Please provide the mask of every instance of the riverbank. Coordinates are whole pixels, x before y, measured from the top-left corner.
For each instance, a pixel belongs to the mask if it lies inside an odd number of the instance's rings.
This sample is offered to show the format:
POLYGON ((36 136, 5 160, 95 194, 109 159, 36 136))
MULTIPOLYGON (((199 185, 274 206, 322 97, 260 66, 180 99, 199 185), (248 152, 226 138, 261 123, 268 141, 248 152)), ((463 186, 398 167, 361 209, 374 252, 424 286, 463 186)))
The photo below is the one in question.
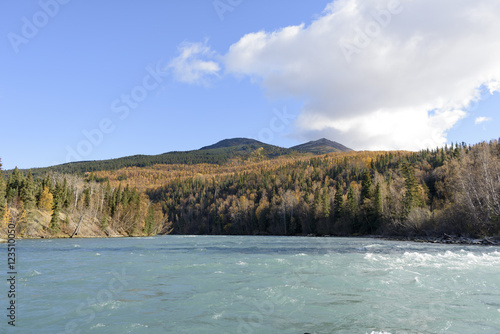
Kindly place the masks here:
POLYGON ((335 236, 325 235, 321 236, 309 234, 304 237, 322 237, 326 238, 331 237, 362 238, 366 238, 379 239, 391 241, 403 241, 419 243, 449 244, 465 245, 500 246, 500 236, 490 237, 477 238, 473 238, 444 234, 441 236, 398 236, 376 235, 367 235, 345 236, 335 236))
MULTIPOLYGON (((434 236, 388 236, 384 235, 346 236, 335 236, 325 235, 321 236, 311 235, 300 235, 303 237, 312 237, 333 238, 348 237, 346 238, 360 239, 369 238, 393 241, 403 241, 419 243, 449 244, 464 245, 493 246, 500 246, 500 236, 479 238, 471 238, 444 234, 438 237, 434 236)), ((146 235, 134 235, 112 234, 107 235, 76 235, 72 237, 69 235, 64 235, 29 237, 21 237, 16 239, 66 239, 70 238, 79 239, 83 239, 118 238, 132 238, 149 237, 146 235)), ((0 243, 5 243, 8 241, 0 238, 0 243)), ((165 235, 163 234, 157 234, 156 236, 165 235)))
POLYGON ((389 237, 385 236, 371 236, 369 237, 380 238, 387 240, 404 241, 408 241, 420 243, 427 243, 450 244, 472 245, 495 246, 500 246, 500 236, 493 237, 475 238, 470 238, 466 237, 444 234, 440 237, 418 236, 413 237, 393 236, 389 237))

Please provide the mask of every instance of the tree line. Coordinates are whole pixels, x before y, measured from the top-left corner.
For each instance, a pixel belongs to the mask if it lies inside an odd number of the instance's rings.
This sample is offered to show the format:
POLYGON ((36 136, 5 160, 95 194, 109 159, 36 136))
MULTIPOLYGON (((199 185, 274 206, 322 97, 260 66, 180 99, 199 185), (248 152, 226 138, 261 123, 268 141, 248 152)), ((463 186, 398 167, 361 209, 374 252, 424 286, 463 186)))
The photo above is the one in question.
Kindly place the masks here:
POLYGON ((259 157, 258 149, 237 162, 233 159, 221 165, 201 164, 156 165, 147 169, 127 168, 116 171, 103 171, 81 175, 52 173, 39 177, 15 169, 7 176, 0 177, 0 215, 3 231, 7 221, 16 220, 20 235, 36 235, 37 228, 48 236, 71 234, 81 224, 89 230, 104 235, 148 235, 159 233, 196 234, 351 235, 440 235, 444 233, 468 236, 497 235, 500 230, 500 146, 497 140, 471 146, 463 143, 419 152, 360 152, 336 153, 319 156, 283 156, 273 159, 259 157))
POLYGON ((224 175, 200 175, 191 178, 174 180, 166 186, 146 191, 151 200, 162 204, 163 210, 172 223, 174 233, 193 234, 352 235, 384 234, 389 235, 455 234, 473 236, 498 234, 500 226, 499 216, 500 204, 500 146, 497 141, 470 146, 462 144, 414 153, 388 152, 373 157, 362 152, 346 156, 340 160, 336 154, 294 161, 274 169, 262 169, 224 175))
POLYGON ((145 194, 134 188, 119 186, 113 189, 109 184, 101 184, 94 181, 88 181, 78 175, 48 174, 42 178, 34 178, 30 170, 26 175, 16 168, 6 178, 0 174, 0 216, 1 226, 0 233, 5 234, 7 223, 14 222, 19 236, 29 237, 50 236, 72 236, 80 228, 87 229, 86 233, 96 236, 113 235, 152 235, 164 230, 168 230, 168 225, 162 212, 161 205, 152 203, 145 194))

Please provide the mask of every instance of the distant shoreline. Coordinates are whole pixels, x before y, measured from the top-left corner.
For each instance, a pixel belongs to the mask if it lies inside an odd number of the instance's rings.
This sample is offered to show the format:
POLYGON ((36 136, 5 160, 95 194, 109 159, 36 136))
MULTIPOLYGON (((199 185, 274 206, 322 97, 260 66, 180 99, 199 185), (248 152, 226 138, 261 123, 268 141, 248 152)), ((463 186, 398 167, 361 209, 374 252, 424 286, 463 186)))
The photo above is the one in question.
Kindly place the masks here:
MULTIPOLYGON (((376 235, 342 236, 320 235, 299 235, 293 236, 271 235, 217 235, 201 234, 196 236, 260 236, 279 237, 330 238, 342 238, 365 239, 380 239, 390 241, 404 241, 416 243, 442 244, 457 245, 484 246, 500 246, 500 236, 494 237, 474 238, 453 236, 445 234, 439 237, 419 236, 396 236, 376 235)), ((16 240, 26 240, 45 239, 49 240, 56 239, 99 239, 122 238, 143 238, 161 236, 166 236, 158 234, 149 236, 144 235, 128 236, 121 235, 101 236, 76 236, 72 237, 66 236, 44 237, 45 236, 35 237, 28 237, 16 238, 16 240)), ((7 239, 0 238, 0 243, 7 243, 7 239)), ((179 234, 169 234, 172 235, 183 236, 179 234)))

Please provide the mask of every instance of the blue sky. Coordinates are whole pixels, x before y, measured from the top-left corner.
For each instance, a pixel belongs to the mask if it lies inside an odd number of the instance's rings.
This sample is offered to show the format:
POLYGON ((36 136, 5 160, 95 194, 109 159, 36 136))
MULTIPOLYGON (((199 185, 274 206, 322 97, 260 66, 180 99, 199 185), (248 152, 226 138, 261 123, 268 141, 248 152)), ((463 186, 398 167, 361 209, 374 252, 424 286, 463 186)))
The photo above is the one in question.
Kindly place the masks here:
MULTIPOLYGON (((375 0, 374 8, 352 7, 355 0, 323 1, 204 0, 174 1, 112 1, 43 0, 39 1, 4 1, 0 6, 0 153, 4 169, 41 167, 79 160, 98 160, 137 154, 158 154, 170 151, 197 149, 225 138, 247 137, 286 147, 324 136, 356 149, 416 149, 459 141, 474 143, 499 137, 497 116, 500 100, 498 93, 498 45, 493 42, 499 29, 494 20, 480 20, 485 40, 469 46, 470 39, 448 29, 453 22, 444 6, 427 19, 441 38, 456 52, 488 46, 492 60, 483 61, 477 56, 436 55, 429 51, 437 41, 417 25, 430 2, 423 0, 400 4, 398 8, 385 9, 390 1, 375 0), (405 57, 410 42, 418 34, 428 47, 417 47, 418 60, 403 65, 398 57, 405 57), (367 30, 374 21, 377 25, 367 44, 360 43, 356 29, 367 30), (457 67, 440 71, 450 63, 457 67), (403 73, 406 79, 394 74, 403 73), (455 82, 474 82, 461 85, 455 82)), ((471 19, 463 28, 473 32, 478 22, 471 19)), ((484 7, 493 6, 494 2, 483 0, 484 7)))

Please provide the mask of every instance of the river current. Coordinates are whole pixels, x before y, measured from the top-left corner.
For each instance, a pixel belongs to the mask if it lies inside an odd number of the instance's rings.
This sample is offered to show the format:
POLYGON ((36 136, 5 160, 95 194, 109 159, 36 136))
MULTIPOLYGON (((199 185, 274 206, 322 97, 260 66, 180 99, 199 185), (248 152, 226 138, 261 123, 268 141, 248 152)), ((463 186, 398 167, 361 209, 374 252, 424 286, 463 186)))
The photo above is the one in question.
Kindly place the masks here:
MULTIPOLYGON (((500 249, 493 247, 423 244, 376 239, 239 236, 164 236, 145 238, 17 240, 17 299, 16 327, 9 326, 4 314, 0 329, 15 333, 218 333, 369 333, 500 333, 500 249)), ((5 294, 9 288, 4 281, 5 294)))

